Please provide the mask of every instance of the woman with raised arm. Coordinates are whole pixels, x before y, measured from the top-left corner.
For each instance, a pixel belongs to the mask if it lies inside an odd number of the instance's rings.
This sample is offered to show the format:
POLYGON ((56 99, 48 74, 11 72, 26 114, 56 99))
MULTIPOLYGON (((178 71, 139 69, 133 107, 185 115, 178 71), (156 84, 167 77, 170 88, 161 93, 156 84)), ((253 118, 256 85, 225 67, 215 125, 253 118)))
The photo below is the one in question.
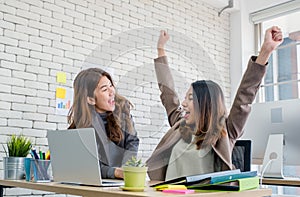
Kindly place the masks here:
POLYGON ((248 116, 251 110, 250 106, 255 98, 263 77, 265 75, 267 63, 271 54, 282 41, 282 34, 281 29, 275 26, 266 30, 265 38, 258 56, 252 56, 249 61, 248 65, 237 92, 229 114, 227 114, 225 104, 223 92, 218 84, 209 80, 202 80, 193 82, 187 91, 185 98, 182 103, 183 112, 180 108, 180 103, 174 88, 174 82, 170 71, 165 53, 164 47, 170 37, 166 31, 161 31, 157 46, 158 56, 154 61, 158 84, 161 92, 161 100, 166 110, 171 128, 164 136, 159 143, 149 159, 147 160, 148 174, 151 180, 168 180, 179 177, 197 174, 208 173, 233 169, 231 158, 233 148, 236 141, 243 133, 243 129, 248 116))
POLYGON ((106 72, 98 68, 89 68, 80 72, 76 77, 73 84, 74 88, 74 97, 73 104, 69 113, 68 119, 69 125, 70 123, 69 129, 94 127, 96 134, 96 138, 98 149, 98 154, 100 161, 101 172, 102 178, 123 178, 123 173, 121 166, 130 158, 137 155, 139 143, 130 112, 131 103, 124 97, 116 93, 114 85, 111 76, 106 72))

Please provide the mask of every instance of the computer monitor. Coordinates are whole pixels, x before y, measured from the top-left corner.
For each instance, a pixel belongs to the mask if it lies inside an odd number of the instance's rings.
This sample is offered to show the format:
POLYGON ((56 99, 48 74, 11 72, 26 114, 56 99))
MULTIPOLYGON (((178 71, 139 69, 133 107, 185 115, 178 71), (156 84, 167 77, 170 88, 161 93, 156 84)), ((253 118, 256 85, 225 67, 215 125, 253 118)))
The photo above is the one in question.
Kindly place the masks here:
POLYGON ((266 156, 265 160, 275 160, 278 155, 282 154, 283 165, 300 165, 300 155, 299 157, 300 149, 300 99, 293 99, 291 100, 284 100, 261 103, 256 103, 252 104, 252 109, 248 119, 245 126, 245 132, 241 139, 250 139, 252 142, 252 164, 263 164, 264 158, 266 153, 266 156), (274 140, 278 139, 281 140, 280 135, 274 135, 277 134, 283 134, 283 141, 275 142, 274 140), (273 142, 268 144, 269 136, 273 136, 273 142), (267 146, 267 144, 270 150, 266 152, 267 146), (283 150, 280 149, 281 145, 283 146, 283 150))

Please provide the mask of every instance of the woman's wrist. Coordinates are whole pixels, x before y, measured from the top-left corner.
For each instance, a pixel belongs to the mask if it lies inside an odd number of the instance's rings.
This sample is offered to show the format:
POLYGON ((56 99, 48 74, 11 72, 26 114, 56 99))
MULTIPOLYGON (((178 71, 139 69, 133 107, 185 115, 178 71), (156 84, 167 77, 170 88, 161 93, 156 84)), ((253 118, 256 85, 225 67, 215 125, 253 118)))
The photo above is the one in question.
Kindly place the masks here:
POLYGON ((258 56, 255 62, 258 64, 262 65, 266 65, 268 61, 271 54, 272 53, 261 52, 258 56))
POLYGON ((267 47, 263 45, 261 48, 261 50, 255 62, 261 65, 266 65, 273 51, 274 50, 269 47, 267 47))
POLYGON ((165 52, 164 48, 157 48, 158 56, 159 57, 165 56, 165 52))
POLYGON ((124 177, 123 174, 123 170, 120 168, 115 168, 114 175, 116 178, 123 178, 124 177))

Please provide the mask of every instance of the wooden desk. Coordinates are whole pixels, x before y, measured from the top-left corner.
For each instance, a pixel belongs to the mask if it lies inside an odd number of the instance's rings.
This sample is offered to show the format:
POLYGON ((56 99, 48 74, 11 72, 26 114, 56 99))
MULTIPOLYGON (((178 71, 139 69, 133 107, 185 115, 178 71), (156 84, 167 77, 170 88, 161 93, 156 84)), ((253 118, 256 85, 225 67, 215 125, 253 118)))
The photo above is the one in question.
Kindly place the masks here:
MULTIPOLYGON (((102 197, 114 197, 118 196, 125 197, 137 197, 135 196, 146 197, 152 196, 163 197, 168 196, 181 197, 184 195, 180 194, 166 194, 162 192, 154 191, 153 188, 147 187, 144 192, 127 192, 123 191, 117 187, 100 187, 78 186, 62 184, 56 182, 46 183, 35 183, 23 181, 13 180, 0 180, 0 186, 10 186, 31 189, 37 190, 48 191, 62 194, 66 194, 77 195, 87 197, 101 196, 102 197)), ((184 194, 185 197, 189 196, 196 197, 212 196, 217 197, 241 197, 239 196, 248 197, 252 197, 271 196, 272 190, 270 189, 257 189, 253 190, 249 190, 241 192, 209 192, 189 194, 184 194)))
POLYGON ((300 187, 300 180, 299 178, 295 179, 288 179, 290 178, 283 179, 267 178, 263 178, 262 180, 262 184, 268 185, 272 185, 289 186, 300 187))

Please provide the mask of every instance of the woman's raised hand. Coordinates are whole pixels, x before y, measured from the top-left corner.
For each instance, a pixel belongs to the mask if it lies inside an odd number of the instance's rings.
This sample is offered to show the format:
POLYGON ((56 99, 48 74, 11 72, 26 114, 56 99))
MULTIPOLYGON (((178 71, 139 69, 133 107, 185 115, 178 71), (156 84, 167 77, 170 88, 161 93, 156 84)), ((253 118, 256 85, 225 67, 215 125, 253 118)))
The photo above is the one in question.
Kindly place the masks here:
POLYGON ((160 49, 164 49, 165 44, 166 44, 169 39, 169 35, 165 30, 161 30, 160 33, 159 40, 158 38, 157 48, 160 49))
POLYGON ((165 56, 165 52, 164 47, 167 42, 169 39, 169 35, 165 30, 161 30, 160 33, 160 34, 157 44, 158 57, 160 57, 165 56))
POLYGON ((262 49, 272 51, 276 49, 278 45, 282 44, 283 38, 282 32, 280 28, 276 26, 274 26, 266 30, 264 41, 263 46, 262 44, 262 49))
POLYGON ((256 60, 256 63, 258 63, 262 65, 265 65, 273 51, 283 42, 283 36, 282 32, 280 28, 276 26, 274 26, 266 30, 263 44, 262 45, 260 52, 256 60))

